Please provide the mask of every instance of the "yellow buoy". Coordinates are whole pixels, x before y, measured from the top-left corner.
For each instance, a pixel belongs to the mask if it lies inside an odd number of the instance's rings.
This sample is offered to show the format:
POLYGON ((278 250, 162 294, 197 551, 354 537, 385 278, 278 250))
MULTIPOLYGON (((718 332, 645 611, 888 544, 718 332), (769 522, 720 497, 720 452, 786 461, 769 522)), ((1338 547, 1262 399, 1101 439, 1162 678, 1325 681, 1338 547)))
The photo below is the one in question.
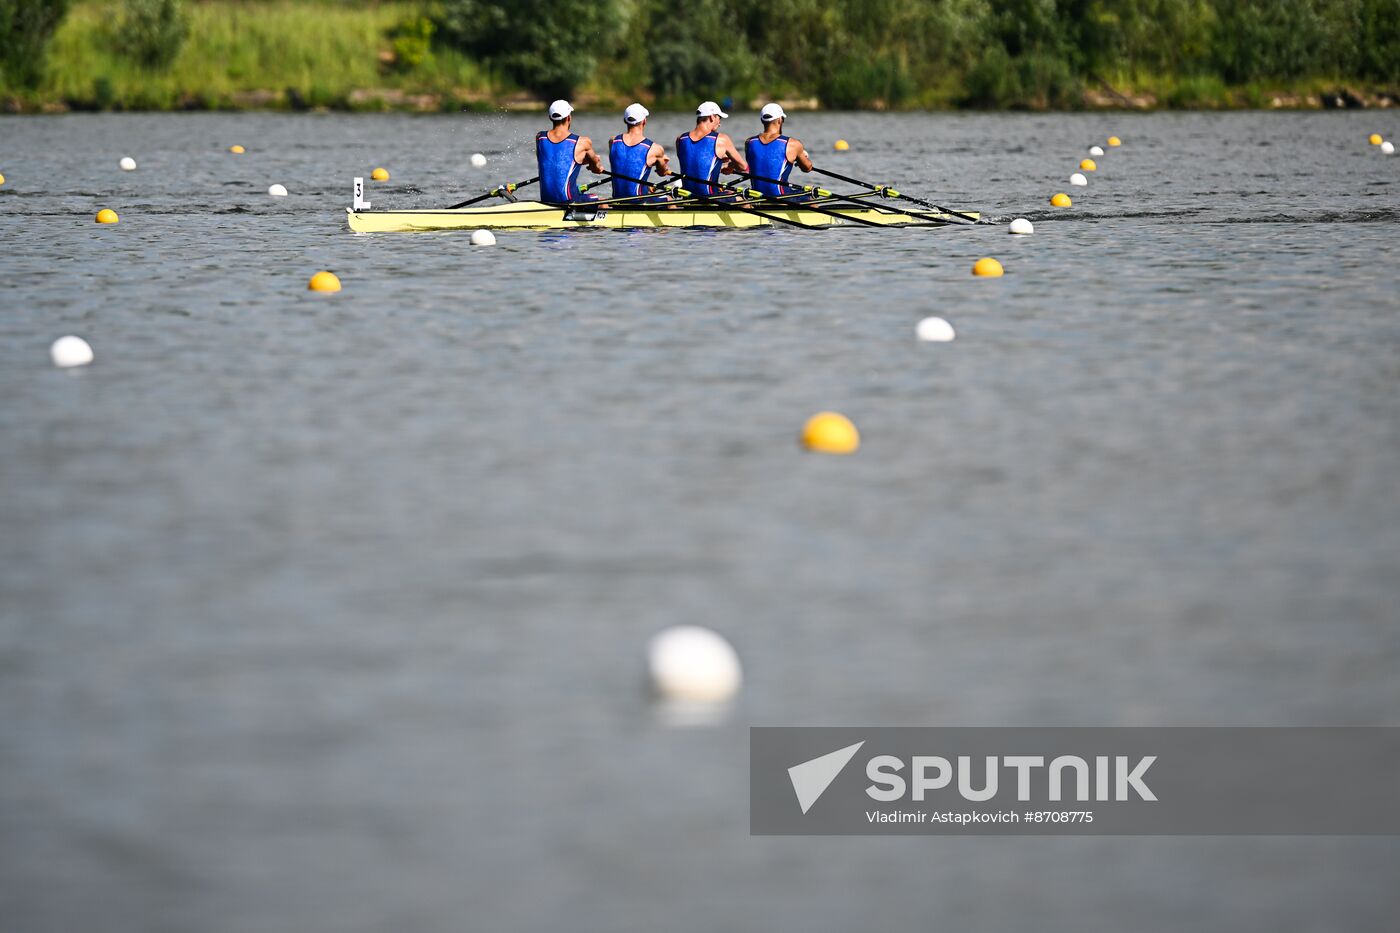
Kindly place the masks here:
POLYGON ((1096 162, 1090 158, 1086 158, 1081 161, 1079 166, 1082 171, 1092 172, 1097 170, 1096 162))
POLYGON ((850 454, 858 449, 860 441, 858 431, 852 422, 840 413, 825 411, 816 414, 807 420, 802 431, 801 441, 806 448, 812 451, 833 454, 850 454))
POLYGON ((1121 146, 1121 141, 1118 137, 1114 136, 1110 136, 1107 140, 1107 144, 1111 147, 1116 147, 1121 146))
POLYGON ((245 152, 245 148, 241 145, 235 144, 229 148, 230 153, 237 154, 242 154, 245 152))
POLYGON ((1063 193, 1057 193, 1049 200, 1052 206, 1063 208, 1072 206, 1072 201, 1068 195, 1063 193))
POLYGON ((337 276, 328 271, 320 271, 313 275, 308 284, 308 290, 322 292, 340 292, 341 284, 337 276))
POLYGON ((390 179, 390 175, 388 171, 381 167, 377 167, 372 171, 371 176, 372 180, 377 181, 386 181, 390 179))
POLYGON ((978 260, 974 265, 972 271, 973 275, 987 277, 1000 277, 1005 273, 1002 264, 997 260, 993 258, 987 257, 978 260))
POLYGON ((0 173, 0 185, 3 185, 5 182, 5 178, 2 173, 1 175, 0 173))
POLYGON ((833 146, 834 151, 840 152, 849 150, 849 143, 843 139, 837 139, 833 146))
POLYGON ((115 224, 119 222, 119 218, 115 211, 108 209, 103 209, 98 212, 95 219, 96 223, 103 224, 115 224))
POLYGON ((1369 143, 1372 145, 1380 145, 1383 141, 1382 137, 1378 134, 1371 134, 1369 138, 1369 143))

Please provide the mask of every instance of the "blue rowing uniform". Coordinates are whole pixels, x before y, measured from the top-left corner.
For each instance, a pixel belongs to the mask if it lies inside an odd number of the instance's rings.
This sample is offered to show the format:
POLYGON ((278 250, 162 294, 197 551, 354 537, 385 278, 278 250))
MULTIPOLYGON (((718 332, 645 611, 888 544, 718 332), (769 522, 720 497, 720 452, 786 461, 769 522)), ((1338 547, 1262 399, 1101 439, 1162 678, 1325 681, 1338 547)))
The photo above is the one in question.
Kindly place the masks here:
POLYGON ((716 152, 718 131, 713 131, 697 142, 692 139, 689 133, 678 136, 676 142, 679 171, 690 178, 706 181, 712 184, 702 184, 697 181, 684 182, 685 187, 707 200, 724 202, 736 200, 734 195, 726 195, 713 185, 719 181, 721 162, 716 152))
MULTIPOLYGON (((617 135, 610 141, 609 156, 609 167, 615 173, 645 182, 649 180, 651 167, 646 163, 653 141, 647 138, 634 145, 628 145, 623 139, 623 135, 617 135)), ((621 179, 614 175, 612 182, 612 197, 634 197, 650 193, 650 189, 644 190, 635 182, 621 179)), ((663 195, 642 200, 636 203, 655 203, 667 200, 663 195)))
POLYGON ((551 204, 566 204, 572 202, 597 200, 592 196, 581 193, 578 188, 577 179, 582 165, 576 161, 577 134, 572 134, 557 143, 549 139, 546 131, 539 131, 536 138, 537 157, 539 172, 540 198, 543 202, 551 204))
MULTIPOLYGON (((782 182, 787 182, 794 163, 787 161, 787 148, 789 137, 780 135, 765 144, 759 136, 750 137, 745 144, 746 160, 753 175, 782 182)), ((768 196, 773 197, 795 194, 799 189, 789 185, 779 185, 771 181, 765 182, 756 178, 751 181, 752 188, 768 196)), ((788 197, 784 200, 796 203, 811 200, 811 196, 788 197)))

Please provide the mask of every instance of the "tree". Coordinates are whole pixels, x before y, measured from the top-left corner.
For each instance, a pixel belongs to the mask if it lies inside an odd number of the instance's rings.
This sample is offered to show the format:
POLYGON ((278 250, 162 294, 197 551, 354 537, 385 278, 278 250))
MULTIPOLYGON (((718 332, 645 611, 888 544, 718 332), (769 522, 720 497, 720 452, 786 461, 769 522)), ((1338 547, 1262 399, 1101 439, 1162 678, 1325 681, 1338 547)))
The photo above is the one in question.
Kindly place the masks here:
POLYGON ((439 5, 438 39, 503 70, 513 81, 545 98, 567 97, 593 74, 600 56, 611 54, 625 24, 624 10, 617 0, 445 0, 439 5))
POLYGON ((67 12, 68 0, 0 0, 0 71, 7 82, 15 86, 29 88, 36 87, 42 77, 44 60, 49 40, 67 12))
POLYGON ((124 9, 117 33, 118 41, 124 53, 146 68, 156 69, 166 67, 177 57, 189 31, 189 24, 180 0, 125 0, 124 9))

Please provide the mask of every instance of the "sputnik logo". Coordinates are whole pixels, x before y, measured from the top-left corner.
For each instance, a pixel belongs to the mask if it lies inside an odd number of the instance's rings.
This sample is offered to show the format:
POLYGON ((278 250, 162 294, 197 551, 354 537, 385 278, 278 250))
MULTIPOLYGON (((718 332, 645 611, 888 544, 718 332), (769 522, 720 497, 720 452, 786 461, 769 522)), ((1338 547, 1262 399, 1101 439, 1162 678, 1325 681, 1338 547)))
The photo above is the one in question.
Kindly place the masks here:
POLYGON ((863 745, 862 741, 825 755, 803 762, 788 769, 789 776, 802 812, 804 816, 817 801, 863 745))

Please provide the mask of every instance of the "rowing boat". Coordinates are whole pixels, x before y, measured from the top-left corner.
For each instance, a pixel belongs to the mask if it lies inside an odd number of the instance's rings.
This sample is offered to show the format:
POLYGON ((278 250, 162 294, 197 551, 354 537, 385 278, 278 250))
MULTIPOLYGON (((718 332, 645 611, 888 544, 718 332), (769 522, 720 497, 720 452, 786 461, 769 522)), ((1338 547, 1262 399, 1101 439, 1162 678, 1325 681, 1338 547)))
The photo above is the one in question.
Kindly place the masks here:
MULTIPOLYGON (((589 228, 618 229, 707 227, 720 228, 746 228, 770 226, 772 217, 814 227, 838 226, 863 222, 891 226, 941 226, 958 220, 950 214, 936 212, 911 214, 887 207, 843 205, 823 202, 820 212, 795 206, 759 205, 760 213, 738 206, 688 204, 674 207, 618 205, 603 209, 589 207, 573 208, 557 207, 538 202, 520 201, 490 206, 431 210, 375 210, 347 208, 349 228, 356 232, 412 232, 463 229, 572 229, 589 228)), ((972 212, 960 216, 975 220, 979 215, 972 212)))

